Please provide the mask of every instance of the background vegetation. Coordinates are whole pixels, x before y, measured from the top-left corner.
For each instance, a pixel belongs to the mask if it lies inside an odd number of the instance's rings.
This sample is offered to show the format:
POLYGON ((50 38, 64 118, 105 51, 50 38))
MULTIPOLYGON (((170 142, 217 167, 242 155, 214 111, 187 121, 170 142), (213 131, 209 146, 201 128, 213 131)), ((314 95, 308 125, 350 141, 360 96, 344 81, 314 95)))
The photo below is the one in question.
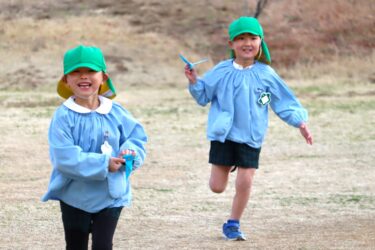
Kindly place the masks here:
POLYGON ((268 135, 262 151, 261 164, 256 176, 252 196, 241 225, 250 239, 245 242, 225 242, 221 237, 221 225, 228 215, 233 194, 233 175, 228 189, 224 194, 216 195, 210 192, 207 185, 210 167, 207 161, 208 144, 205 138, 205 127, 208 108, 198 107, 187 92, 182 63, 177 55, 180 51, 192 60, 209 57, 211 61, 198 67, 201 74, 227 56, 227 25, 240 15, 253 13, 256 1, 204 0, 200 1, 144 0, 115 1, 111 0, 73 1, 0 0, 0 139, 0 249, 64 249, 63 232, 58 202, 41 203, 40 198, 47 188, 51 168, 48 156, 47 131, 54 109, 64 101, 55 92, 56 84, 62 73, 62 55, 68 49, 81 43, 100 46, 106 55, 109 71, 119 92, 116 100, 125 106, 144 124, 149 136, 148 157, 145 166, 132 176, 134 196, 134 205, 123 212, 115 238, 115 249, 373 249, 375 245, 375 184, 373 179, 375 156, 375 52, 375 2, 370 0, 270 0, 260 17, 273 60, 273 66, 286 81, 309 111, 310 117, 309 123, 316 142, 312 147, 305 144, 298 131, 282 123, 275 115, 271 114, 268 135))

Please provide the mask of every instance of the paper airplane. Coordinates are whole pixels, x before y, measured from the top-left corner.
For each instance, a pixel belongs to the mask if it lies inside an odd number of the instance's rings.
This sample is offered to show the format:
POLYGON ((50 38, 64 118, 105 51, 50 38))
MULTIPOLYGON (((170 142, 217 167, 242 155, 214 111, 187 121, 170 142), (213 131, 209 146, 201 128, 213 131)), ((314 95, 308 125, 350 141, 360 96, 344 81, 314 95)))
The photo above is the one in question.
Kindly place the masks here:
POLYGON ((179 56, 183 62, 187 64, 191 70, 195 65, 208 61, 208 59, 206 58, 203 59, 193 63, 193 62, 188 61, 184 56, 181 55, 183 54, 179 54, 179 56))

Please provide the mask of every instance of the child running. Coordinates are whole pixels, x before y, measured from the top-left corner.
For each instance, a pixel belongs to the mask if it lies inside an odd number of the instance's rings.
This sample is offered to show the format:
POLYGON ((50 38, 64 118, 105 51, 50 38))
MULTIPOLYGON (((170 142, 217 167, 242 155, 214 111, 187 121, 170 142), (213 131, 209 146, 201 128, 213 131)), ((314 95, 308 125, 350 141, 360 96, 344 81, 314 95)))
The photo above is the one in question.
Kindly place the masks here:
POLYGON ((64 75, 58 83, 57 90, 58 94, 66 100, 56 111, 53 117, 49 128, 48 139, 50 148, 49 152, 53 168, 47 193, 43 196, 42 201, 53 200, 58 200, 60 204, 65 235, 66 249, 88 249, 89 234, 92 233, 92 249, 112 249, 114 232, 123 207, 131 204, 131 190, 130 181, 126 177, 123 156, 134 156, 133 171, 143 164, 145 157, 145 145, 147 137, 141 124, 135 120, 131 114, 118 103, 110 100, 116 96, 115 89, 109 76, 106 72, 106 63, 101 50, 96 47, 88 47, 80 45, 66 52, 64 58, 64 75))
POLYGON ((269 107, 286 123, 299 129, 308 144, 312 145, 313 139, 307 125, 308 113, 277 73, 269 66, 271 62, 270 54, 264 39, 263 30, 257 19, 252 17, 241 17, 231 23, 229 27, 229 46, 231 50, 231 59, 222 61, 205 74, 202 78, 198 78, 196 70, 186 65, 185 74, 189 81, 189 91, 198 104, 202 106, 211 103, 208 116, 207 137, 210 143, 209 161, 212 165, 209 183, 210 189, 216 193, 222 193, 226 188, 230 172, 237 169, 237 175, 235 183, 235 193, 229 218, 221 227, 226 240, 246 240, 245 234, 240 231, 240 220, 249 200, 254 175, 259 163, 259 156, 268 125, 268 111, 269 107))

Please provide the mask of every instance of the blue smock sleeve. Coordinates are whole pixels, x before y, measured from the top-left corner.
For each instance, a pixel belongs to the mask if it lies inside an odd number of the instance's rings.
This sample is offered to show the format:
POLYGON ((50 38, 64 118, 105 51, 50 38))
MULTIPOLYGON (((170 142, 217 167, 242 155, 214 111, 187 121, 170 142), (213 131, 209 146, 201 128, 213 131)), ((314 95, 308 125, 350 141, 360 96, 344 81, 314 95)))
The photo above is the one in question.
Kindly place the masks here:
POLYGON ((195 84, 189 84, 189 91, 192 96, 196 101, 199 105, 204 106, 209 103, 212 99, 214 91, 214 87, 213 86, 208 84, 203 80, 199 78, 195 84))
POLYGON ((146 155, 145 145, 147 141, 147 137, 145 132, 143 126, 130 115, 130 113, 124 110, 125 111, 124 120, 122 124, 121 130, 122 130, 120 142, 121 143, 120 147, 120 151, 128 149, 134 150, 136 152, 136 156, 134 160, 133 169, 139 168, 144 162, 146 155))
POLYGON ((82 148, 74 144, 72 133, 69 125, 68 118, 63 116, 55 115, 51 122, 48 137, 50 148, 50 154, 51 160, 55 168, 64 176, 71 179, 80 180, 102 180, 106 178, 108 173, 109 156, 103 154, 91 152, 83 152, 82 148))
POLYGON ((202 78, 198 78, 196 84, 189 84, 189 91, 193 97, 199 105, 204 106, 210 102, 216 97, 217 91, 219 87, 219 84, 226 75, 228 71, 228 62, 222 62, 217 65, 212 69, 206 73, 202 78))
POLYGON ((308 118, 308 114, 307 110, 303 107, 292 91, 279 76, 274 70, 270 69, 270 74, 267 74, 266 81, 269 85, 269 91, 271 94, 271 100, 270 104, 272 109, 278 117, 288 124, 295 127, 299 127, 302 122, 307 122, 308 118))

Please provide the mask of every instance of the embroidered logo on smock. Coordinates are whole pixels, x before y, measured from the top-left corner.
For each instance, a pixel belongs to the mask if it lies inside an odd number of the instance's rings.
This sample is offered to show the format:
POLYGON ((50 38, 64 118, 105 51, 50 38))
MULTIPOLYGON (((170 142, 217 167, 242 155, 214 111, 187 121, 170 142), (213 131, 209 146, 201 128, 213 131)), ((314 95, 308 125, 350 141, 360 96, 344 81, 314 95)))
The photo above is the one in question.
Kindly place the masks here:
POLYGON ((271 101, 271 94, 268 92, 262 92, 260 95, 259 100, 258 98, 258 103, 262 105, 266 105, 270 103, 271 101))

